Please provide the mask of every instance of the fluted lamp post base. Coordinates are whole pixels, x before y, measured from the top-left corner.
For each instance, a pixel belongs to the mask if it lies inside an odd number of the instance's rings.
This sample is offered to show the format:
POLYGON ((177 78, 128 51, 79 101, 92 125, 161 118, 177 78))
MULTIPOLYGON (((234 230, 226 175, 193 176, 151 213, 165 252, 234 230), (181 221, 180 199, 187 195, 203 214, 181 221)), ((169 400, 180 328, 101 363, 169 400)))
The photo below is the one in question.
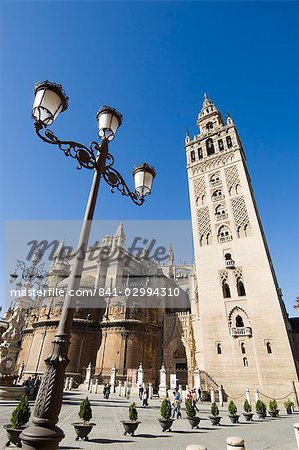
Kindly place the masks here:
POLYGON ((47 428, 43 426, 36 426, 34 425, 27 428, 21 433, 20 438, 22 441, 22 450, 57 450, 60 442, 65 436, 63 431, 58 427, 47 428))

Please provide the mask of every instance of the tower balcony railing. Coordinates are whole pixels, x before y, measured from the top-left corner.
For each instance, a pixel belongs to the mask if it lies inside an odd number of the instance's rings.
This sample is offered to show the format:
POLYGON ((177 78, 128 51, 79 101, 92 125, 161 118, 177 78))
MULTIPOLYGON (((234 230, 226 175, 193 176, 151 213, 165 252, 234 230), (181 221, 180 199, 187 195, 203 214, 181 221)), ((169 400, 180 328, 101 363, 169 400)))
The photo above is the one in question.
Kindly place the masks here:
POLYGON ((252 335, 252 328, 250 327, 234 327, 236 328, 231 328, 231 334, 233 337, 246 336, 251 337, 252 335))
POLYGON ((216 216, 216 220, 218 221, 222 220, 227 219, 228 215, 227 213, 223 213, 219 214, 214 215, 216 216))
POLYGON ((227 242, 232 240, 232 236, 230 235, 226 235, 228 236, 219 236, 218 240, 220 243, 227 242))
POLYGON ((225 198, 223 194, 219 194, 219 195, 212 196, 212 201, 216 202, 221 200, 225 200, 223 199, 225 198))
POLYGON ((216 180, 210 181, 210 185, 211 187, 215 187, 220 185, 222 184, 222 180, 220 179, 216 180))
POLYGON ((227 260, 225 260, 225 267, 229 269, 234 269, 235 267, 235 261, 231 259, 227 260))

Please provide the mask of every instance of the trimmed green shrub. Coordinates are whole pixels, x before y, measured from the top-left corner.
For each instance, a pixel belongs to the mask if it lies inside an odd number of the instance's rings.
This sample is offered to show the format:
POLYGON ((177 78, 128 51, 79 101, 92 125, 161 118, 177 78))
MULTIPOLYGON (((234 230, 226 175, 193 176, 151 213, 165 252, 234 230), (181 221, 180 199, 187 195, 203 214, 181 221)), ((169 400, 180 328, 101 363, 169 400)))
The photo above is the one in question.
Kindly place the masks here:
POLYGON ((161 416, 162 418, 166 420, 170 419, 171 415, 171 404, 169 398, 167 397, 168 398, 164 398, 161 404, 160 410, 161 416))
POLYGON ((237 412, 237 408, 234 402, 232 401, 231 400, 228 406, 228 411, 230 415, 236 415, 237 412))
POLYGON ((256 412, 261 414, 266 415, 266 407, 265 403, 260 400, 259 399, 256 403, 256 412))
POLYGON ((14 429, 18 429, 26 425, 29 420, 31 413, 29 404, 28 397, 27 395, 23 395, 20 400, 19 403, 13 412, 12 411, 10 426, 14 429))
POLYGON ((244 409, 244 410, 246 413, 250 413, 252 410, 251 404, 249 403, 247 399, 246 398, 243 405, 244 409))
POLYGON ((284 402, 284 406, 287 410, 289 408, 293 408, 294 406, 294 402, 289 399, 288 399, 284 402))
POLYGON ((133 421, 137 421, 138 417, 138 413, 136 408, 136 404, 134 403, 132 403, 129 407, 129 420, 133 421))
POLYGON ((92 417, 92 411, 90 402, 87 396, 86 399, 82 400, 81 404, 80 405, 79 417, 85 422, 89 422, 92 417))
POLYGON ((269 404, 269 410, 272 411, 276 411, 278 409, 278 405, 276 400, 274 399, 270 401, 269 404))
POLYGON ((217 417, 219 414, 219 410, 217 405, 214 401, 214 403, 212 403, 211 408, 211 412, 212 416, 217 417))
POLYGON ((196 416, 196 411, 194 407, 191 403, 189 399, 186 399, 185 402, 186 414, 188 418, 192 418, 196 416))

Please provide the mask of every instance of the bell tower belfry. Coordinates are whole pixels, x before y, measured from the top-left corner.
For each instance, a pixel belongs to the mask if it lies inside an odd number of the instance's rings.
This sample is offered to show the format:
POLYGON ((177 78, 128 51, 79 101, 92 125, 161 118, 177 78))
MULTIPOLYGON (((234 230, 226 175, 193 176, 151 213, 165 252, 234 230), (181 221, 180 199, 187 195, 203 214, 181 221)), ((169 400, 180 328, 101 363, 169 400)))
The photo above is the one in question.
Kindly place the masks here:
POLYGON ((282 297, 277 281, 255 201, 244 152, 237 130, 229 113, 225 122, 213 102, 205 95, 203 105, 196 122, 200 133, 191 138, 187 132, 185 139, 195 258, 196 297, 192 306, 194 332, 196 344, 196 358, 199 369, 213 379, 219 386, 221 383, 229 396, 238 396, 249 387, 253 399, 253 390, 257 389, 269 397, 283 397, 298 388, 298 367, 290 333, 290 327, 282 297))

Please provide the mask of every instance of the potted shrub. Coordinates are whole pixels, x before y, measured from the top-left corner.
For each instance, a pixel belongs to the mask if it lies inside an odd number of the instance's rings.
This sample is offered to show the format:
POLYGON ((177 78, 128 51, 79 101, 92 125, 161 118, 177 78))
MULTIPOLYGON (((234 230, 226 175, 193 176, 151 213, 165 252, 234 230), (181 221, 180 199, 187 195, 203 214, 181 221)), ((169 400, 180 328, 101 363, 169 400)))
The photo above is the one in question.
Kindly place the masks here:
POLYGON ((87 396, 85 399, 83 399, 80 405, 79 416, 83 421, 84 422, 80 422, 72 423, 74 427, 77 435, 76 439, 78 442, 79 438, 80 438, 86 441, 88 440, 88 435, 91 431, 95 423, 91 423, 89 422, 92 417, 92 411, 90 402, 87 396))
POLYGON ((243 414, 247 422, 248 421, 252 421, 253 416, 251 404, 249 403, 247 399, 245 399, 243 406, 245 412, 243 414))
POLYGON ((212 403, 211 408, 211 414, 213 415, 209 416, 209 417, 213 426, 219 425, 222 417, 220 416, 219 415, 219 411, 218 407, 216 403, 212 403))
POLYGON ((241 416, 237 415, 237 407, 233 401, 231 400, 228 406, 229 417, 231 421, 231 423, 237 423, 239 419, 239 417, 241 416))
POLYGON ((174 419, 171 418, 171 405, 170 401, 168 397, 167 397, 165 398, 164 398, 161 404, 160 409, 161 419, 160 417, 159 422, 162 428, 162 432, 166 431, 167 430, 171 431, 171 427, 173 423, 174 419))
POLYGON ((199 429, 198 425, 200 421, 200 419, 197 415, 196 417, 196 409, 192 405, 189 399, 186 399, 185 404, 187 418, 190 424, 192 429, 195 428, 199 429))
POLYGON ((28 395, 23 395, 20 400, 19 403, 12 413, 11 418, 10 424, 3 425, 7 433, 8 441, 5 446, 9 446, 11 442, 18 447, 22 446, 21 442, 20 437, 21 432, 25 429, 31 413, 28 399, 28 395))
POLYGON ((294 404, 290 399, 286 399, 288 400, 284 402, 284 405, 286 409, 286 413, 288 414, 292 414, 294 406, 294 404))
POLYGON ((256 403, 256 412, 258 415, 260 419, 264 419, 266 416, 266 407, 265 403, 260 400, 259 399, 256 403))
POLYGON ((124 435, 129 434, 134 437, 134 433, 140 423, 140 422, 137 421, 138 417, 138 414, 135 403, 132 403, 129 407, 129 420, 124 420, 120 422, 123 424, 124 430, 124 435))
POLYGON ((272 399, 269 403, 269 413, 271 417, 277 417, 279 413, 278 405, 276 400, 274 399, 272 399))

